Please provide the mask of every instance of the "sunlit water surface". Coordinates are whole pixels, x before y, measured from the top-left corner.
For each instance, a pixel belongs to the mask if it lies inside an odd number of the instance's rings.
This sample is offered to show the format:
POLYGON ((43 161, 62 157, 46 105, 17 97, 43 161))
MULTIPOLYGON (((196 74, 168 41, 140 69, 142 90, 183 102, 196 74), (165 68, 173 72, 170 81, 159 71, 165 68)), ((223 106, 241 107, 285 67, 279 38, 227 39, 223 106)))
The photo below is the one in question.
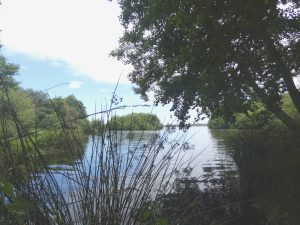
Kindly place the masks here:
MULTIPOLYGON (((227 130, 212 130, 205 126, 194 126, 184 133, 178 129, 174 132, 168 134, 168 140, 173 141, 183 137, 185 140, 181 139, 181 143, 186 142, 190 145, 184 153, 184 159, 186 165, 190 162, 190 166, 193 167, 190 176, 195 177, 203 181, 211 178, 215 179, 225 174, 235 174, 235 167, 233 161, 229 155, 224 142, 224 137, 231 131, 227 130)), ((141 131, 130 132, 124 131, 122 134, 122 142, 121 151, 128 152, 128 149, 134 149, 138 146, 139 147, 148 144, 153 136, 154 132, 150 131, 140 132, 141 131)), ((97 155, 95 155, 95 149, 99 148, 99 146, 95 147, 94 143, 91 138, 86 146, 85 153, 84 151, 83 159, 73 161, 74 164, 82 162, 84 167, 92 166, 91 171, 95 171, 93 167, 98 167, 97 155)), ((68 189, 67 178, 62 175, 66 169, 69 177, 75 174, 71 172, 74 166, 66 165, 50 165, 50 167, 54 169, 55 178, 60 185, 62 190, 65 191, 68 189)), ((169 148, 170 144, 165 144, 165 148, 169 148)), ((164 151, 162 151, 159 157, 163 157, 164 151)), ((162 135, 163 131, 160 132, 162 135)))

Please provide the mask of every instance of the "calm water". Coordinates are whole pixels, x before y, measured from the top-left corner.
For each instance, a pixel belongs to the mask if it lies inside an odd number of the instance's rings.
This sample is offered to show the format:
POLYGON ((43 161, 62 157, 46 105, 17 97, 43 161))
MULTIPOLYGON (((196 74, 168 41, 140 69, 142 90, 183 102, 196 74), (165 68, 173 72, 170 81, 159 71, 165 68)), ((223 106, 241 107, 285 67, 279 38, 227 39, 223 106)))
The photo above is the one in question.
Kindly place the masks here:
MULTIPOLYGON (((184 153, 184 159, 187 163, 192 161, 191 166, 194 168, 191 173, 191 176, 200 178, 205 180, 206 177, 215 178, 225 173, 234 171, 234 164, 226 152, 226 151, 223 139, 230 131, 226 130, 211 130, 204 126, 197 127, 191 127, 186 133, 178 130, 168 135, 168 139, 169 141, 184 137, 184 142, 188 142, 190 147, 184 153)), ((124 131, 118 138, 122 137, 122 142, 121 151, 128 152, 128 149, 134 149, 138 146, 147 145, 153 136, 154 132, 150 131, 142 132, 138 131, 131 133, 124 131)), ((85 150, 83 163, 85 167, 89 166, 96 167, 98 162, 97 161, 98 157, 93 150, 93 142, 90 140, 85 150)), ((57 173, 55 176, 57 180, 61 183, 62 189, 66 189, 66 182, 64 182, 65 178, 59 173, 59 168, 63 168, 72 169, 72 167, 65 165, 50 165, 51 167, 56 168, 57 173)), ((68 172, 68 176, 72 175, 72 172, 68 172)), ((169 144, 165 144, 167 149, 169 144)), ((164 154, 162 150, 161 158, 164 154)), ((141 150, 141 155, 143 150, 141 150)), ((79 161, 74 163, 81 162, 79 161)))
POLYGON ((191 157, 199 153, 197 160, 198 164, 194 170, 194 175, 196 176, 205 173, 212 173, 218 176, 220 173, 234 169, 234 165, 232 160, 227 153, 226 147, 224 141, 224 137, 229 134, 230 131, 226 130, 212 130, 205 126, 198 127, 192 127, 188 132, 189 141, 193 147, 192 151, 189 153, 191 157))

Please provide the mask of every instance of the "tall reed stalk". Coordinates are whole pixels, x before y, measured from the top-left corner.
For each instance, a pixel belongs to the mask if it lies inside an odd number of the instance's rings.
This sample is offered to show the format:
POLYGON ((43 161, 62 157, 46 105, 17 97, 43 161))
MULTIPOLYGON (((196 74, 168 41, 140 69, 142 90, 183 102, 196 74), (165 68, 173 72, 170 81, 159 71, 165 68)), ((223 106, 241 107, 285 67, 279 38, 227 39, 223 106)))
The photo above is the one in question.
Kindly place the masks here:
POLYGON ((2 112, 0 118, 2 136, 0 142, 3 176, 0 207, 0 224, 34 224, 71 225, 75 224, 102 225, 125 225, 144 224, 141 214, 145 210, 148 200, 155 200, 159 195, 169 193, 174 187, 175 178, 181 178, 185 167, 192 167, 192 161, 186 161, 184 155, 186 149, 185 134, 179 135, 176 140, 169 140, 168 135, 173 131, 173 127, 168 127, 162 131, 151 132, 151 137, 147 142, 143 139, 144 131, 137 141, 132 139, 136 132, 130 131, 115 130, 107 123, 115 112, 112 104, 109 109, 95 114, 100 115, 100 123, 91 129, 95 131, 90 137, 90 154, 81 157, 79 153, 83 147, 76 132, 64 126, 65 122, 58 109, 56 111, 60 124, 52 126, 52 130, 60 129, 64 137, 64 150, 69 153, 74 163, 66 170, 55 170, 48 166, 34 137, 36 132, 30 132, 24 129, 13 104, 10 100, 8 90, 4 90, 9 112, 12 116, 14 124, 18 134, 17 141, 9 139, 7 135, 7 119, 2 112))

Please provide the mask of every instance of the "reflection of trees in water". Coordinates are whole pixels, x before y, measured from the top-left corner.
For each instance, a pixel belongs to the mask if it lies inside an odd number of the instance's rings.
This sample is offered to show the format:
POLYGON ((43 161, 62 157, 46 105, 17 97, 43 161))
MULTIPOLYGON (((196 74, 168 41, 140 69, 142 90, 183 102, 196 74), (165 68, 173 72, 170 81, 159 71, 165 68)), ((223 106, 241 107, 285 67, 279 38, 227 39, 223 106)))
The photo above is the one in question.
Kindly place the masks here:
POLYGON ((158 133, 155 131, 122 131, 122 137, 123 141, 127 140, 136 141, 148 141, 152 139, 150 138, 154 138, 152 137, 158 133))
POLYGON ((224 142, 225 139, 226 141, 226 139, 231 137, 235 135, 239 132, 237 129, 209 129, 209 131, 211 134, 214 140, 215 139, 217 141, 224 142))
POLYGON ((193 186, 193 192, 190 186, 184 186, 179 190, 175 190, 172 196, 174 202, 174 196, 179 205, 183 202, 182 197, 187 192, 194 193, 196 200, 198 196, 206 196, 206 198, 199 198, 202 204, 196 206, 199 208, 199 215, 208 210, 202 209, 203 205, 208 206, 213 213, 208 213, 211 224, 217 217, 219 223, 223 223, 221 219, 228 217, 228 224, 282 224, 295 225, 299 224, 300 219, 299 214, 300 207, 299 200, 300 187, 299 170, 299 160, 300 156, 299 147, 299 133, 279 130, 245 130, 241 131, 225 130, 210 130, 213 137, 218 141, 226 139, 226 145, 223 150, 232 158, 238 175, 224 171, 221 173, 217 172, 223 166, 208 165, 203 168, 206 173, 206 178, 198 182, 199 188, 198 189, 193 186), (228 208, 224 211, 216 206, 228 208), (222 216, 218 217, 217 212, 221 212, 222 216), (214 177, 217 173, 219 177, 214 177), (205 183, 206 188, 202 188, 205 183))
POLYGON ((207 180, 202 180, 187 176, 181 179, 177 179, 174 190, 168 194, 161 195, 157 200, 157 202, 160 206, 160 217, 167 221, 167 224, 194 225, 227 224, 239 225, 262 224, 266 224, 267 221, 265 216, 260 212, 251 199, 243 199, 240 194, 238 178, 229 173, 230 174, 225 173, 217 179, 210 174, 206 174, 207 180))
MULTIPOLYGON (((237 225, 268 224, 269 218, 265 210, 257 204, 257 202, 253 195, 248 195, 241 187, 238 168, 235 163, 232 157, 232 149, 228 149, 225 145, 225 138, 229 137, 237 132, 233 130, 210 130, 212 136, 218 144, 218 149, 223 152, 223 157, 217 158, 210 163, 204 164, 202 168, 203 172, 202 176, 197 178, 193 177, 187 172, 185 177, 176 180, 174 188, 170 193, 161 195, 156 201, 154 205, 159 205, 159 212, 153 213, 153 209, 150 208, 152 215, 148 222, 157 220, 159 218, 164 220, 169 224, 192 225, 228 224, 237 225)), ((148 212, 149 208, 143 212, 148 212)))
POLYGON ((82 137, 78 138, 71 138, 68 140, 63 138, 57 143, 57 147, 53 149, 50 151, 44 152, 43 156, 48 164, 63 164, 70 165, 74 163, 83 158, 88 144, 89 138, 87 135, 83 135, 82 137))
MULTIPOLYGON (((52 142, 52 147, 46 150, 42 150, 40 156, 36 155, 36 157, 30 157, 30 164, 35 165, 35 167, 43 166, 44 163, 48 165, 71 165, 82 159, 85 153, 88 140, 88 136, 82 136, 79 138, 61 138, 56 140, 55 148, 52 142), (42 156, 43 163, 40 158, 42 156)), ((24 156, 24 153, 13 151, 10 153, 9 157, 11 161, 8 163, 4 160, 7 159, 4 154, 6 152, 0 150, 0 181, 2 177, 6 177, 8 172, 13 174, 16 170, 19 172, 14 174, 20 174, 20 180, 23 176, 27 177, 32 172, 25 170, 25 163, 27 159, 29 154, 24 156), (26 160, 23 158, 26 157, 26 160)), ((28 151, 33 153, 35 151, 33 146, 29 146, 28 151)), ((40 147, 39 146, 36 142, 36 147, 40 147)), ((43 145, 47 145, 47 143, 43 143, 43 145)))

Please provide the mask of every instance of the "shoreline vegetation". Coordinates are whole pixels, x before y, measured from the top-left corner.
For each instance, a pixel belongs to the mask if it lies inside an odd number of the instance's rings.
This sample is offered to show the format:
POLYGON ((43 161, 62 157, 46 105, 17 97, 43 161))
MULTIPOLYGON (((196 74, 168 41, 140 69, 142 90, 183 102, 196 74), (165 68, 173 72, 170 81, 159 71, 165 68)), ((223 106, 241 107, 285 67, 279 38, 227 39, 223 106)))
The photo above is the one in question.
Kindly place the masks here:
MULTIPOLYGON (((231 118, 227 118, 223 115, 213 115, 208 122, 208 127, 212 129, 269 129, 273 128, 274 129, 278 128, 280 129, 285 128, 289 128, 273 114, 264 107, 262 103, 253 101, 251 105, 250 109, 243 113, 235 113, 231 118)), ((295 121, 294 122, 300 126, 300 116, 288 93, 284 93, 282 97, 281 103, 283 112, 287 114, 291 118, 295 121)))
MULTIPOLYGON (((0 79, 0 197, 0 224, 13 225, 34 224, 52 225, 81 224, 113 224, 170 225, 174 224, 189 225, 196 225, 223 224, 238 225, 243 224, 298 225, 300 220, 300 181, 298 172, 300 171, 299 131, 290 130, 259 102, 252 102, 250 109, 243 113, 235 113, 233 118, 226 118, 222 115, 213 115, 207 126, 214 129, 238 129, 233 135, 228 135, 225 140, 227 147, 226 152, 234 161, 237 172, 233 175, 223 174, 217 178, 210 174, 211 182, 203 181, 190 175, 197 158, 184 162, 184 155, 191 147, 182 136, 177 140, 169 140, 168 135, 174 131, 177 125, 162 125, 157 116, 145 113, 134 113, 122 116, 112 116, 114 112, 102 114, 100 119, 89 121, 83 103, 72 95, 50 99, 47 93, 23 89, 13 76, 19 71, 16 65, 6 63, 5 58, 0 57, 1 74, 0 79), (122 148, 122 142, 130 143, 135 130, 154 130, 147 144, 122 148), (67 170, 54 169, 48 166, 50 162, 59 164, 72 162, 67 170), (88 159, 83 156, 87 141, 90 137, 93 154, 88 159), (68 197, 61 188, 62 184, 56 179, 58 174, 66 180, 68 197), (129 130, 127 137, 122 137, 119 131, 129 130), (164 127, 163 133, 158 132, 164 127), (205 185, 201 190, 200 185, 205 185)), ((298 124, 300 116, 288 94, 282 94, 282 110, 298 124)), ((194 124, 193 126, 206 126, 206 124, 194 124)))
POLYGON ((4 57, 0 55, 0 224, 13 225, 215 225, 300 225, 300 93, 298 80, 300 72, 300 2, 295 0, 233 1, 158 1, 117 0, 120 11, 119 19, 124 30, 118 46, 110 55, 132 66, 127 78, 133 83, 135 93, 147 100, 154 91, 154 104, 171 104, 171 110, 178 120, 179 125, 163 125, 155 115, 144 113, 135 113, 121 116, 114 110, 120 102, 113 93, 110 106, 105 112, 95 112, 95 120, 89 120, 84 104, 73 96, 50 98, 46 92, 23 89, 14 77, 18 72, 18 66, 7 62, 4 57), (213 140, 212 144, 206 144, 205 137, 196 139, 208 146, 199 150, 194 143, 190 146, 187 132, 176 132, 177 126, 184 131, 191 126, 207 126, 202 124, 187 124, 192 119, 200 123, 205 114, 211 118, 207 125, 212 130, 204 129, 213 140), (213 164, 195 169, 206 156, 201 155, 210 145, 216 145, 216 150, 225 154, 213 164), (223 157, 229 158, 230 166, 223 165, 223 157), (193 119, 191 109, 198 113, 193 119), (226 147, 218 148, 221 141, 226 147))
POLYGON ((111 119, 108 123, 108 125, 117 130, 137 130, 135 131, 143 130, 147 130, 147 131, 151 130, 156 131, 154 130, 159 130, 163 128, 163 124, 162 124, 157 116, 149 113, 133 113, 122 116, 113 116, 111 119))
POLYGON ((134 114, 122 117, 109 117, 116 112, 103 113, 97 123, 93 124, 95 133, 90 136, 92 152, 90 158, 80 157, 83 145, 81 143, 82 133, 91 132, 83 105, 74 96, 46 100, 45 95, 41 93, 29 92, 36 97, 42 97, 38 102, 28 97, 28 93, 15 83, 11 88, 8 81, 15 82, 13 77, 0 75, 1 81, 0 122, 1 126, 0 137, 0 157, 1 161, 0 166, 1 175, 0 180, 0 224, 13 225, 33 224, 54 225, 79 224, 146 224, 150 221, 149 214, 154 224, 166 224, 166 220, 159 215, 151 216, 158 209, 146 207, 149 202, 157 196, 171 192, 175 187, 175 180, 185 177, 187 168, 193 167, 193 163, 184 161, 184 155, 188 147, 183 135, 177 140, 168 140, 168 135, 173 129, 164 129, 164 133, 153 132, 147 144, 130 146, 127 138, 123 139, 115 126, 119 120, 124 129, 125 119, 130 117, 131 126, 129 130, 142 129, 135 126, 134 119, 141 119, 141 124, 147 118, 152 129, 163 128, 158 118, 149 114, 134 114), (61 170, 49 167, 47 160, 43 154, 43 150, 55 151, 56 147, 69 154, 68 158, 75 163, 66 170, 61 170), (19 98, 11 98, 15 93, 21 93, 19 98), (63 180, 67 185, 66 190, 62 190, 63 180), (127 149, 122 147, 123 142, 129 145, 127 149), (22 105, 26 101, 31 102, 31 105, 22 105), (163 158, 158 158, 159 153, 163 158), (78 104, 82 110, 78 110, 78 104), (31 111, 27 113, 26 108, 31 111), (56 178, 62 176, 61 180, 56 178))

